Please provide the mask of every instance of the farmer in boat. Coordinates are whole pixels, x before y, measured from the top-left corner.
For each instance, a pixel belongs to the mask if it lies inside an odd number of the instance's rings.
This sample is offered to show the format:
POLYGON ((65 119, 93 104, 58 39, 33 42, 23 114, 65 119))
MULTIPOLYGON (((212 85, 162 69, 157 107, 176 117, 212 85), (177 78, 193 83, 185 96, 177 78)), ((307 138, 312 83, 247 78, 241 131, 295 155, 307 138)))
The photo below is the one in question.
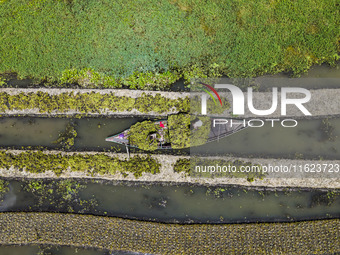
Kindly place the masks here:
MULTIPOLYGON (((158 130, 160 131, 159 135, 160 134, 159 142, 160 144, 164 144, 165 142, 164 134, 164 130, 158 130)), ((165 128, 165 126, 162 122, 161 120, 159 125, 161 128, 165 128)))

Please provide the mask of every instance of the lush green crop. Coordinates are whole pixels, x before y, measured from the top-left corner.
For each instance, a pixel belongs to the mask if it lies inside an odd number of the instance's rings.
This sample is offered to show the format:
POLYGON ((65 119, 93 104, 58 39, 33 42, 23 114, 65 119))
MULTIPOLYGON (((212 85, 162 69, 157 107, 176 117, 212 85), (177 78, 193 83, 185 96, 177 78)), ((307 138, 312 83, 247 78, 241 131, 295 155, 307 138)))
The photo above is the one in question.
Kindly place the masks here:
POLYGON ((53 141, 54 144, 56 144, 60 145, 63 150, 70 150, 74 145, 74 140, 77 136, 77 132, 75 128, 75 123, 68 123, 66 127, 64 132, 60 132, 57 140, 53 141))
POLYGON ((338 59, 340 31, 339 26, 339 4, 337 0, 320 0, 274 1, 223 0, 219 1, 191 0, 120 0, 116 1, 104 0, 50 0, 2 0, 0 4, 0 72, 17 72, 20 77, 46 78, 63 82, 77 82, 85 86, 118 87, 124 84, 133 88, 144 88, 153 87, 162 90, 181 76, 188 81, 193 77, 218 76, 222 74, 233 76, 252 76, 283 71, 304 72, 313 64, 319 64, 323 62, 333 63, 338 59))
POLYGON ((50 170, 59 175, 67 170, 83 172, 89 174, 101 174, 99 175, 109 174, 113 175, 120 172, 124 175, 128 173, 133 173, 135 177, 139 177, 145 172, 154 174, 159 173, 160 164, 154 159, 148 156, 146 157, 142 157, 136 156, 126 160, 122 160, 116 157, 111 157, 100 153, 93 155, 89 154, 85 155, 78 154, 68 155, 62 155, 61 153, 53 154, 46 154, 40 151, 35 152, 33 151, 22 152, 18 154, 8 153, 0 150, 0 168, 8 169, 12 166, 21 169, 26 169, 26 171, 33 173, 43 173, 50 170))
POLYGON ((205 116, 198 116, 186 114, 177 114, 168 116, 169 133, 170 137, 171 144, 173 149, 179 149, 202 145, 206 143, 209 136, 210 132, 211 121, 209 117, 205 116), (201 121, 202 125, 196 128, 194 126, 197 121, 201 121))
POLYGON ((103 113, 106 111, 120 112, 136 110, 142 113, 149 113, 153 112, 157 114, 166 114, 170 109, 174 109, 174 112, 189 112, 189 108, 190 106, 188 98, 171 99, 164 97, 159 94, 154 95, 148 95, 143 93, 140 97, 134 98, 123 96, 115 96, 114 93, 102 94, 93 92, 91 93, 62 93, 58 95, 51 95, 48 93, 40 91, 36 93, 20 93, 16 95, 11 95, 5 92, 0 93, 0 111, 4 112, 7 110, 17 110, 38 109, 40 113, 51 113, 52 111, 56 111, 60 113, 64 113, 68 111, 76 111, 81 114, 94 113, 103 113))
POLYGON ((158 147, 158 137, 154 139, 150 139, 150 134, 157 134, 158 129, 156 125, 151 121, 142 121, 144 122, 139 122, 133 125, 130 130, 129 133, 129 138, 130 144, 136 146, 141 149, 143 150, 152 151, 157 149, 158 147))

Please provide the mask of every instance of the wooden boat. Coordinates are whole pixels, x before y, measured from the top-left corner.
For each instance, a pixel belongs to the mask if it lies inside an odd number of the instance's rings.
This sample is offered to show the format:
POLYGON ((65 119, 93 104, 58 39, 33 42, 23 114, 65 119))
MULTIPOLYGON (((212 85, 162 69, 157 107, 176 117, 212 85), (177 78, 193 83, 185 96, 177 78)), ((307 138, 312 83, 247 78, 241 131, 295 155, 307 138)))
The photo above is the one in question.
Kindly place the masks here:
MULTIPOLYGON (((155 142, 159 144, 157 149, 171 149, 171 145, 169 140, 166 135, 169 131, 168 125, 168 121, 166 120, 161 120, 153 122, 154 124, 157 128, 157 133, 149 134, 148 139, 150 140, 150 144, 155 142)), ((130 129, 127 129, 122 132, 112 136, 107 137, 104 141, 113 142, 119 144, 126 145, 130 147, 133 147, 138 148, 138 146, 131 144, 130 145, 129 136, 130 129)))
POLYGON ((219 141, 218 140, 226 137, 233 134, 238 132, 248 127, 247 125, 245 126, 242 124, 241 123, 232 125, 233 126, 227 125, 216 125, 214 128, 213 123, 213 121, 211 121, 211 126, 209 136, 207 140, 207 144, 209 142, 219 141))
MULTIPOLYGON (((177 135, 170 132, 175 132, 170 127, 168 120, 159 120, 152 123, 155 125, 157 131, 152 133, 148 134, 146 138, 150 144, 158 143, 156 149, 173 149, 172 143, 170 138, 177 135)), ((210 130, 208 136, 202 144, 210 142, 217 141, 228 136, 247 128, 247 127, 242 124, 228 125, 217 125, 214 127, 212 119, 209 119, 210 130)), ((107 137, 105 140, 109 142, 113 142, 119 144, 125 145, 129 147, 139 148, 137 145, 131 144, 129 139, 130 133, 130 128, 120 133, 107 137)), ((202 121, 198 120, 190 125, 191 132, 195 132, 195 130, 199 130, 202 124, 202 121)), ((185 149, 190 146, 186 146, 185 149)), ((175 148, 178 149, 178 146, 175 148)))

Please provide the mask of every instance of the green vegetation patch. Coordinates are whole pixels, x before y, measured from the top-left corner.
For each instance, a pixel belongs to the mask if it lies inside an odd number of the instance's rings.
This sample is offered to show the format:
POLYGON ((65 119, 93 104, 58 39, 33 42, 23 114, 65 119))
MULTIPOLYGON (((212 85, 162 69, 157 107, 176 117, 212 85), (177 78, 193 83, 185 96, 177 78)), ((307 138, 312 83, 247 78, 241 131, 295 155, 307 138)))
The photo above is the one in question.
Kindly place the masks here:
POLYGON ((209 116, 197 116, 186 114, 177 114, 175 115, 170 115, 168 118, 170 139, 171 143, 173 149, 177 149, 186 148, 193 146, 197 146, 202 145, 206 143, 210 132, 211 122, 209 116), (195 127, 195 122, 197 126, 197 122, 201 123, 199 126, 195 127))
POLYGON ((4 197, 5 195, 9 190, 9 182, 5 180, 1 179, 0 180, 0 203, 3 202, 4 197))
POLYGON ((75 123, 68 123, 66 127, 64 132, 60 132, 58 136, 59 136, 57 140, 55 141, 52 142, 59 145, 60 145, 62 149, 67 151, 71 149, 74 145, 74 141, 77 136, 76 125, 75 123))
POLYGON ((2 0, 0 4, 0 49, 1 55, 0 72, 16 72, 22 77, 44 78, 66 82, 75 81, 86 86, 95 83, 104 87, 115 87, 121 83, 134 88, 143 88, 149 85, 162 88, 166 83, 170 83, 177 79, 178 73, 187 80, 193 77, 217 76, 223 74, 231 77, 242 76, 252 76, 283 71, 304 72, 312 65, 325 62, 333 64, 338 59, 340 31, 339 26, 340 16, 337 0, 258 1, 236 0, 207 1, 203 0, 156 0, 152 1, 138 0, 113 1, 109 0, 76 0, 60 1, 2 0))
POLYGON ((158 147, 158 142, 159 136, 154 139, 150 138, 150 135, 153 134, 158 135, 157 133, 158 129, 157 125, 151 121, 144 121, 142 122, 136 123, 135 125, 131 126, 131 128, 129 132, 129 141, 131 145, 136 146, 141 149, 143 150, 152 151, 157 149, 158 147))
POLYGON ((0 151, 0 168, 8 169, 13 166, 22 170, 25 168, 29 173, 43 173, 50 170, 54 172, 58 176, 67 170, 83 172, 92 175, 96 174, 103 175, 108 174, 113 175, 117 173, 122 173, 124 176, 131 172, 135 177, 139 177, 144 173, 150 173, 155 174, 160 172, 160 164, 154 159, 149 156, 141 157, 143 156, 135 156, 127 160, 123 160, 116 157, 111 157, 100 153, 92 155, 93 154, 73 154, 67 155, 59 153, 55 154, 52 153, 46 154, 40 151, 28 151, 17 154, 9 153, 4 151, 0 151))
POLYGON ((34 206, 29 209, 40 210, 47 207, 51 208, 55 208, 53 210, 61 211, 74 212, 76 207, 86 208, 89 209, 93 209, 96 204, 95 199, 84 200, 80 198, 79 193, 82 189, 86 188, 86 185, 79 184, 78 181, 68 179, 56 180, 37 180, 33 179, 28 181, 23 181, 22 188, 25 191, 30 193, 34 196, 35 202, 34 206), (75 201, 78 203, 71 203, 75 201))
POLYGON ((74 68, 63 71, 61 78, 57 84, 53 83, 47 85, 55 87, 65 87, 71 84, 76 84, 84 88, 120 88, 124 86, 128 87, 130 89, 155 90, 168 90, 172 84, 178 80, 181 76, 176 72, 170 72, 168 71, 163 73, 141 72, 136 72, 124 78, 119 78, 109 75, 97 72, 91 68, 86 68, 79 70, 74 68))
POLYGON ((56 112, 61 113, 71 111, 76 111, 83 114, 94 113, 101 113, 107 111, 120 112, 136 110, 142 113, 149 113, 153 112, 157 114, 164 114, 171 110, 179 112, 189 112, 189 99, 187 98, 170 99, 159 94, 153 95, 142 93, 140 97, 134 98, 123 96, 115 96, 114 93, 102 94, 93 92, 89 93, 81 93, 67 92, 56 95, 52 95, 45 92, 37 91, 39 92, 20 93, 16 95, 11 95, 5 92, 0 92, 0 111, 5 112, 9 110, 22 110, 37 109, 41 113, 49 113, 56 112))
POLYGON ((190 115, 188 114, 178 114, 176 115, 172 115, 168 116, 169 133, 170 137, 171 145, 173 149, 178 149, 190 147, 190 115))
POLYGON ((191 146, 198 146, 207 143, 211 129, 211 120, 209 116, 199 116, 191 115, 190 118, 191 118, 190 143, 191 146), (200 125, 201 126, 196 126, 196 125, 200 125))
MULTIPOLYGON (((212 97, 208 97, 207 100, 207 113, 212 114, 221 114, 225 112, 226 110, 230 109, 230 102, 224 97, 221 98, 222 103, 222 107, 219 103, 217 104, 210 98, 212 97)), ((193 95, 191 95, 190 98, 190 113, 193 114, 200 114, 202 110, 202 101, 201 96, 193 95)))
MULTIPOLYGON (((205 144, 207 142, 210 132, 211 122, 209 116, 194 116, 187 114, 177 114, 168 116, 168 129, 165 130, 164 139, 171 144, 172 149, 180 149, 187 148, 191 146, 197 146, 205 144)), ((129 133, 129 138, 130 144, 144 150, 151 151, 155 150, 159 147, 157 142, 161 136, 158 131, 160 126, 151 121, 143 121, 131 126, 129 133), (151 138, 151 135, 155 135, 155 139, 151 138)))
POLYGON ((311 207, 316 207, 321 205, 325 206, 329 206, 333 204, 338 196, 340 196, 340 192, 335 189, 334 190, 330 189, 326 192, 326 191, 315 194, 313 194, 311 201, 311 207))
POLYGON ((192 157, 189 159, 181 159, 177 160, 174 166, 174 172, 184 172, 188 176, 206 178, 247 178, 247 180, 251 182, 257 179, 262 179, 265 175, 262 170, 261 166, 257 164, 253 164, 249 162, 245 162, 240 160, 230 161, 231 160, 214 159, 200 158, 196 157, 192 157), (254 171, 247 172, 243 170, 248 169, 254 169, 254 171))

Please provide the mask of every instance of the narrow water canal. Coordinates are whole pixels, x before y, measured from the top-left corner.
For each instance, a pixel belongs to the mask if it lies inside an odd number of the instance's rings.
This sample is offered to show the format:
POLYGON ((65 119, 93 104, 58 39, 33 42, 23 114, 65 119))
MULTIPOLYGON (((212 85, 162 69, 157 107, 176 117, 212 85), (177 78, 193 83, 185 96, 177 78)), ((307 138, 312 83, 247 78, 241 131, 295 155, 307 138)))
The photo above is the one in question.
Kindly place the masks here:
POLYGON ((281 221, 285 222, 312 219, 335 218, 340 217, 340 203, 339 190, 333 190, 325 191, 313 189, 300 189, 296 190, 282 189, 273 190, 264 188, 252 189, 241 187, 229 186, 209 187, 205 186, 160 184, 120 183, 115 183, 99 181, 73 180, 54 181, 48 180, 35 181, 21 180, 9 180, 10 190, 3 197, 3 201, 0 206, 0 211, 32 211, 55 212, 71 212, 87 214, 122 217, 126 218, 166 222, 228 223, 247 222, 274 222, 281 221))
MULTIPOLYGON (((296 128, 284 128, 278 124, 272 127, 269 122, 260 128, 248 128, 230 136, 202 146, 191 148, 190 152, 193 154, 208 155, 221 155, 230 154, 244 156, 272 157, 277 158, 294 158, 298 155, 307 158, 339 159, 340 149, 340 118, 329 119, 328 134, 325 130, 325 126, 322 119, 306 120, 299 120, 296 128)), ((111 135, 121 132, 137 122, 144 120, 141 118, 130 117, 120 118, 91 118, 77 119, 55 118, 21 117, 7 117, 5 118, 0 118, 0 147, 21 149, 30 146, 35 147, 40 146, 52 149, 58 149, 59 145, 52 143, 58 138, 58 134, 64 131, 68 123, 75 123, 78 135, 75 139, 74 150, 89 150, 102 151, 106 150, 119 151, 125 151, 125 147, 110 142, 106 142, 105 138, 111 135)), ((167 153, 171 152, 163 150, 157 152, 167 153)), ((189 149, 181 151, 188 153, 189 149)))
POLYGON ((298 120, 298 126, 293 128, 282 127, 279 123, 272 127, 270 122, 265 123, 263 127, 250 127, 223 139, 212 143, 208 143, 202 146, 192 147, 190 151, 192 155, 196 154, 217 155, 222 155, 229 154, 247 156, 251 155, 255 157, 292 158, 312 158, 317 159, 321 158, 328 159, 339 159, 340 151, 340 118, 326 120, 328 128, 323 119, 303 120, 298 120), (326 130, 331 130, 330 132, 326 130))

